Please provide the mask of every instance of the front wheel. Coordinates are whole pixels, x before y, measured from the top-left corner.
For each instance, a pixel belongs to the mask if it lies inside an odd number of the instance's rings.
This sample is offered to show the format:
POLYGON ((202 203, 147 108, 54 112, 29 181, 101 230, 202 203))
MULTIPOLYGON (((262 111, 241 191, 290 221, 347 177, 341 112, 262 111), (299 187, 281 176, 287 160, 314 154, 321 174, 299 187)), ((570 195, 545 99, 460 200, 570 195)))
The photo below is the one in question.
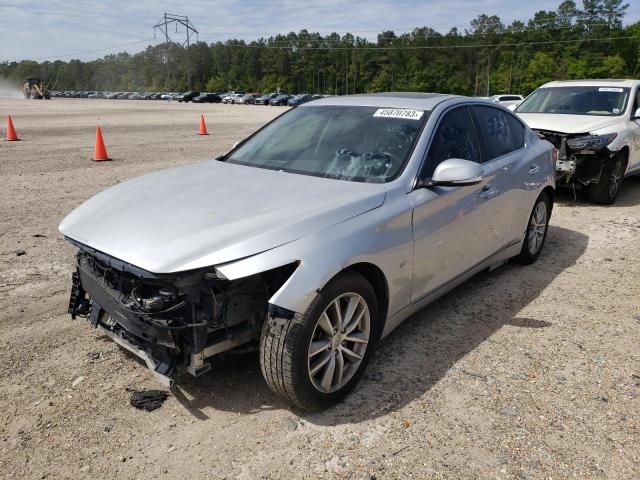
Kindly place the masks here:
POLYGON ((617 197, 621 187, 624 175, 625 165, 623 159, 618 155, 612 163, 604 166, 599 183, 589 185, 588 191, 590 200, 595 203, 607 205, 614 203, 617 197))
POLYGON ((537 199, 531 212, 520 254, 514 260, 518 263, 526 265, 534 263, 540 255, 546 239, 551 211, 551 201, 548 195, 543 191, 537 199))
POLYGON ((284 400, 306 410, 316 410, 325 408, 339 401, 355 387, 363 372, 378 335, 379 315, 375 293, 370 283, 362 276, 354 272, 344 272, 334 279, 320 292, 304 314, 297 314, 291 319, 269 318, 263 327, 260 345, 260 360, 262 372, 269 387, 284 400))

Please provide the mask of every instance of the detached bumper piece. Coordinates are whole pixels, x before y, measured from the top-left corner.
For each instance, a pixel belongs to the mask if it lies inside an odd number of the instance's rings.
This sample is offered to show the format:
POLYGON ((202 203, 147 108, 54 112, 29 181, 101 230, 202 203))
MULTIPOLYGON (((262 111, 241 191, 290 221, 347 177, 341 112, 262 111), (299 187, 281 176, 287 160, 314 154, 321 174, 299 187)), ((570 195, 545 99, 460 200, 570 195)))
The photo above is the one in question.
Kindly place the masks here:
POLYGON ((267 315, 268 299, 293 271, 293 267, 284 267, 251 277, 234 281, 222 279, 214 272, 202 270, 173 274, 156 275, 82 246, 77 256, 76 271, 73 275, 69 307, 70 316, 88 317, 90 323, 117 343, 143 360, 163 385, 171 386, 174 377, 185 371, 196 377, 209 370, 211 365, 205 361, 215 355, 258 340, 262 323, 267 315))

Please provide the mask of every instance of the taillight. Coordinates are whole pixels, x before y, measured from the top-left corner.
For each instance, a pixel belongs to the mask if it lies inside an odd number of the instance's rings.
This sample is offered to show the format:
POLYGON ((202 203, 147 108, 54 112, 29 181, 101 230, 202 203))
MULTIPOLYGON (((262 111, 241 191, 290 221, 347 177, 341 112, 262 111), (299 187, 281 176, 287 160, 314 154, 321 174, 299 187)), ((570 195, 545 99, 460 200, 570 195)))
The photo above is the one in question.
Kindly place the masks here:
POLYGON ((552 150, 552 158, 554 162, 557 162, 558 158, 559 150, 555 147, 553 147, 552 150))

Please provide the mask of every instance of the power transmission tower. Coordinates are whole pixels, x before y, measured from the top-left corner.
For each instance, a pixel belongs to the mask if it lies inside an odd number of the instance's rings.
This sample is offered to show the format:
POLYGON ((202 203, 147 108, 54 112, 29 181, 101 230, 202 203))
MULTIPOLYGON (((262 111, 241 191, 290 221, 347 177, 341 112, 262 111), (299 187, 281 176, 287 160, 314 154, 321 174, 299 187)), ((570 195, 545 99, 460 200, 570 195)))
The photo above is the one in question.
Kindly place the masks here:
POLYGON ((186 16, 171 14, 165 12, 163 16, 160 20, 154 27, 154 39, 158 29, 165 37, 165 59, 167 66, 167 85, 169 84, 170 78, 169 51, 170 43, 175 43, 179 45, 187 47, 186 53, 187 61, 187 76, 188 90, 191 90, 190 52, 190 40, 195 32, 196 38, 198 42, 198 32, 186 16), (180 25, 185 28, 186 38, 184 42, 177 42, 172 39, 169 34, 169 25, 175 24, 175 34, 181 33, 178 29, 180 25))

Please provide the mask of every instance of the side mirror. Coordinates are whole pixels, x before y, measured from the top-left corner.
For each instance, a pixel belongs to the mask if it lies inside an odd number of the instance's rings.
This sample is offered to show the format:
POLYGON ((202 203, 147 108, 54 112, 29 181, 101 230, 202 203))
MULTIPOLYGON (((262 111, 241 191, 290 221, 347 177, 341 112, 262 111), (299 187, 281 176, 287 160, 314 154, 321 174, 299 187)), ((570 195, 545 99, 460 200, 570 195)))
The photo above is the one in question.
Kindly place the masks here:
POLYGON ((467 160, 455 158, 451 158, 444 161, 437 166, 432 177, 431 184, 439 186, 458 186, 479 184, 482 180, 483 170, 481 164, 467 160))
POLYGON ((633 120, 635 120, 640 119, 640 108, 638 108, 634 113, 631 118, 633 120))

